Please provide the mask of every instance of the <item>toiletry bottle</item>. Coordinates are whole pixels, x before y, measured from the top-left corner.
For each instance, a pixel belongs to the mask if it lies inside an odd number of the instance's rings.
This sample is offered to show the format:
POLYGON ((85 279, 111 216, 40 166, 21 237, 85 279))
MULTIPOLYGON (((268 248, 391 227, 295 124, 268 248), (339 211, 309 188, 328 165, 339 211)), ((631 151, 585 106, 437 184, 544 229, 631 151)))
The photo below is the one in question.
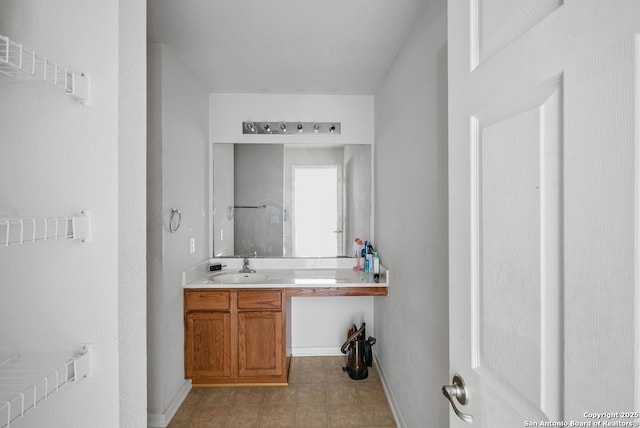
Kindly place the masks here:
POLYGON ((367 242, 366 255, 366 260, 368 267, 368 268, 365 273, 373 273, 373 255, 375 252, 375 250, 370 240, 367 242))
POLYGON ((364 241, 363 245, 361 248, 361 256, 363 263, 363 268, 366 274, 367 271, 366 256, 366 250, 368 245, 368 241, 364 241))
POLYGON ((363 242, 360 238, 356 237, 355 236, 354 243, 354 247, 356 259, 356 265, 353 270, 359 271, 361 268, 360 262, 361 254, 361 246, 363 242))
POLYGON ((380 270, 379 257, 377 252, 374 252, 373 257, 373 269, 374 282, 377 283, 379 282, 379 276, 380 270))

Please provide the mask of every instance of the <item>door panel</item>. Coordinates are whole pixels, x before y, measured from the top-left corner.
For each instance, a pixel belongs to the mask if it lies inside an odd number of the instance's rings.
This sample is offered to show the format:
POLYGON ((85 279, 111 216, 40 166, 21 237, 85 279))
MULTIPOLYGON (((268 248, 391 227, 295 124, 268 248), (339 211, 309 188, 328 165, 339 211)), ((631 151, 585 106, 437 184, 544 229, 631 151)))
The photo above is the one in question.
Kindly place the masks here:
POLYGON ((563 4, 563 0, 471 0, 472 38, 472 69, 487 60, 509 44, 563 4))
POLYGON ((562 330, 560 323, 561 281, 558 262, 561 251, 560 225, 562 220, 561 195, 561 78, 556 78, 546 84, 508 100, 501 110, 486 111, 472 117, 472 159, 476 197, 471 205, 475 246, 471 249, 475 271, 471 279, 474 310, 473 367, 482 371, 484 378, 502 386, 533 415, 559 417, 562 351, 559 334, 562 330))

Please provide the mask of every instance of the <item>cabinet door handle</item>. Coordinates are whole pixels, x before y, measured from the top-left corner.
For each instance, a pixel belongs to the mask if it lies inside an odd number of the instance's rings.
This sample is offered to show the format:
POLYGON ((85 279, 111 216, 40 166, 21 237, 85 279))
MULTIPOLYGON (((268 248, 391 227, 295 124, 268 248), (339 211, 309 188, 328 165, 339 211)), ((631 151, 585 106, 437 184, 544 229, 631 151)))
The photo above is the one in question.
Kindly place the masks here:
POLYGON ((453 399, 455 397, 461 405, 466 405, 469 400, 469 395, 463 380, 459 375, 455 375, 452 381, 452 385, 445 385, 441 388, 444 395, 449 401, 456 415, 466 423, 473 423, 473 418, 471 415, 463 413, 458 409, 453 399))

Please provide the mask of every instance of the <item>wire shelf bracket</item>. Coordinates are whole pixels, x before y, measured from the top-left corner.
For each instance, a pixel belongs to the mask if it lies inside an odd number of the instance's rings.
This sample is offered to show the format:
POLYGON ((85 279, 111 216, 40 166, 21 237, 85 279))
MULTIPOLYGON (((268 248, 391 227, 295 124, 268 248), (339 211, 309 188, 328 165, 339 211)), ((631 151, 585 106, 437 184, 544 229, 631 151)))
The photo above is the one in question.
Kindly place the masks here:
POLYGON ((0 246, 7 247, 11 245, 31 243, 50 240, 65 239, 79 240, 85 243, 92 242, 92 231, 91 210, 82 210, 79 216, 65 217, 51 217, 9 218, 0 218, 0 246))
POLYGON ((70 95, 82 105, 87 106, 91 104, 90 93, 90 75, 86 73, 77 73, 62 67, 46 58, 26 49, 24 49, 22 45, 11 40, 7 36, 0 35, 0 74, 3 74, 14 77, 20 74, 25 75, 29 75, 35 78, 49 83, 64 89, 66 93, 70 95))
POLYGON ((3 356, 0 360, 0 428, 10 428, 12 423, 18 419, 23 418, 27 412, 37 408, 43 400, 48 400, 51 396, 66 386, 74 384, 80 380, 93 377, 93 344, 82 344, 82 350, 70 358, 49 353, 28 353, 3 356))

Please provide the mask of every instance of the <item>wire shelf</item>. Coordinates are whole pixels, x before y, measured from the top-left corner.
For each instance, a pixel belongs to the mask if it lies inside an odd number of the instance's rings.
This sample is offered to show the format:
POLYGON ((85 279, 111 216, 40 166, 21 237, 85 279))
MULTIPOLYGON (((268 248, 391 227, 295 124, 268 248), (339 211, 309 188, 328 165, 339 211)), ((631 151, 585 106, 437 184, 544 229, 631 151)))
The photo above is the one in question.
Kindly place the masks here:
POLYGON ((79 216, 67 217, 13 218, 0 218, 0 246, 21 245, 27 243, 33 243, 41 241, 64 239, 77 239, 83 242, 89 242, 91 237, 91 214, 89 210, 83 210, 79 216))
POLYGON ((48 399, 62 388, 85 378, 93 377, 92 350, 92 344, 83 344, 81 352, 69 358, 67 354, 44 352, 35 352, 0 355, 0 428, 9 428, 13 422, 20 418, 24 417, 25 413, 35 408, 44 400, 48 399))
POLYGON ((82 73, 76 73, 62 67, 46 58, 26 49, 24 49, 22 45, 11 40, 7 36, 0 35, 0 73, 11 76, 15 76, 20 73, 29 75, 39 80, 42 80, 53 85, 64 89, 66 93, 78 100, 83 105, 90 105, 90 79, 89 75, 82 73))

